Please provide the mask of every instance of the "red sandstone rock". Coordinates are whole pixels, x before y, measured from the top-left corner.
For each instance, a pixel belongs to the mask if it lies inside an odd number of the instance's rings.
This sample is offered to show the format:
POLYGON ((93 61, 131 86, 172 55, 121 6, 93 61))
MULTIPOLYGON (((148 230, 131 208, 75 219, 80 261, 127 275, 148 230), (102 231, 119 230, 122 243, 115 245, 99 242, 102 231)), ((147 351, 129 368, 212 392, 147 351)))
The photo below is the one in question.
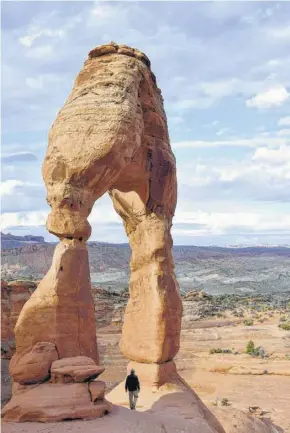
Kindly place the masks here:
POLYGON ((98 364, 98 354, 97 350, 93 300, 91 293, 87 248, 82 242, 71 240, 64 240, 56 247, 52 265, 49 271, 25 305, 20 314, 15 329, 16 351, 17 356, 24 354, 39 341, 47 341, 55 344, 60 358, 83 355, 91 357, 98 364))
POLYGON ((79 357, 66 358, 53 362, 51 369, 51 381, 55 383, 67 383, 72 381, 75 382, 82 382, 87 381, 90 379, 95 378, 105 371, 105 367, 97 366, 93 360, 87 357, 81 356, 77 356, 79 357))
POLYGON ((15 348, 14 328, 21 310, 23 306, 30 297, 36 287, 35 283, 31 281, 19 280, 7 283, 1 279, 1 357, 10 359, 14 352, 15 348))
MULTIPOLYGON (((161 93, 156 84, 156 80, 150 69, 150 62, 144 54, 130 47, 110 43, 92 50, 83 68, 77 77, 72 91, 64 106, 59 112, 49 134, 49 143, 42 171, 48 193, 47 200, 52 209, 47 222, 47 229, 61 240, 55 251, 51 268, 22 310, 15 328, 17 356, 21 357, 40 341, 48 341, 55 344, 60 358, 71 357, 82 355, 90 357, 98 364, 98 356, 95 335, 94 311, 91 293, 87 250, 85 244, 91 233, 91 228, 87 219, 96 200, 109 190, 116 212, 122 217, 132 250, 130 290, 130 297, 125 315, 121 347, 123 354, 134 361, 160 364, 172 360, 179 348, 182 307, 171 251, 172 241, 170 231, 176 205, 177 189, 175 159, 170 146, 166 120, 161 93)), ((75 400, 69 393, 69 389, 79 391, 85 388, 72 388, 76 383, 61 384, 44 384, 15 396, 5 408, 4 419, 33 420, 62 419, 70 413, 69 409, 75 400), (65 408, 51 397, 57 390, 63 394, 65 408), (46 406, 36 400, 41 397, 41 390, 45 396, 46 406)), ((87 417, 87 401, 75 410, 74 417, 87 417)), ((80 370, 73 369, 74 379, 83 380, 85 376, 80 370)), ((64 382, 69 380, 70 372, 62 370, 64 382)))
POLYGON ((91 401, 94 402, 97 400, 104 398, 105 388, 105 383, 106 382, 93 380, 94 381, 89 382, 89 390, 91 397, 91 401))
POLYGON ((149 364, 145 364, 132 361, 127 365, 127 374, 130 374, 131 369, 135 370, 143 387, 144 386, 156 387, 160 387, 170 380, 171 377, 177 375, 176 364, 172 361, 160 364, 153 363, 149 364))
POLYGON ((2 416, 4 420, 12 422, 37 421, 45 422, 50 421, 59 421, 67 419, 76 419, 80 418, 87 419, 100 417, 111 411, 111 406, 106 400, 102 399, 95 404, 91 401, 91 397, 87 383, 57 384, 46 383, 33 387, 29 387, 24 391, 13 395, 12 400, 2 409, 2 416))
POLYGON ((37 383, 49 379, 50 375, 50 368, 53 362, 58 359, 58 354, 55 346, 53 343, 45 342, 39 342, 33 346, 33 348, 27 353, 22 356, 17 353, 13 356, 9 366, 10 374, 14 381, 24 385, 27 384, 37 383))
POLYGON ((166 118, 161 93, 156 84, 156 80, 150 69, 150 62, 144 54, 133 48, 112 43, 93 49, 78 76, 68 100, 57 116, 49 135, 49 143, 43 167, 43 175, 48 192, 47 200, 52 209, 47 222, 48 230, 61 238, 66 237, 88 239, 91 231, 87 218, 95 201, 109 190, 116 212, 122 217, 132 250, 130 290, 130 299, 126 310, 121 345, 122 352, 127 358, 141 362, 160 363, 172 360, 178 351, 182 309, 178 285, 174 273, 174 265, 171 252, 172 242, 170 231, 176 206, 177 190, 175 159, 170 146, 166 118))

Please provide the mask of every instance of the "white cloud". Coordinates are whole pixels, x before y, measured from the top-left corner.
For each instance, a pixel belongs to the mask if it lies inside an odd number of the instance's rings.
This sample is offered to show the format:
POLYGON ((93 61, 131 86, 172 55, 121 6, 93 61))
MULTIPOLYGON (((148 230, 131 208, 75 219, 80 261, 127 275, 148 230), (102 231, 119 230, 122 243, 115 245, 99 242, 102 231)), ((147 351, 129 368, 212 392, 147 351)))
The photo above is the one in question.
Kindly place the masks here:
POLYGON ((11 180, 13 179, 2 182, 1 181, 0 188, 0 196, 6 196, 13 195, 16 187, 25 185, 23 184, 25 183, 19 180, 11 180))
POLYGON ((95 225, 97 226, 99 224, 104 223, 104 215, 106 216, 105 218, 105 222, 108 223, 122 223, 122 220, 113 207, 112 201, 111 200, 108 194, 106 194, 100 198, 95 204, 89 217, 88 220, 92 226, 95 225))
POLYGON ((289 98, 290 94, 284 86, 279 85, 268 89, 245 101, 248 107, 261 108, 267 108, 276 107, 281 105, 286 102, 289 98))
POLYGON ((47 217, 48 212, 42 211, 34 211, 30 212, 14 212, 2 213, 0 221, 1 230, 4 230, 10 227, 25 226, 30 226, 32 227, 45 225, 47 217))
POLYGON ((59 38, 63 36, 64 34, 64 30, 62 29, 48 29, 44 28, 42 29, 35 27, 30 29, 29 29, 31 33, 25 36, 19 38, 19 42, 26 47, 31 48, 35 41, 40 38, 42 37, 59 38))
MULTIPOLYGON (((198 210, 200 211, 178 212, 177 211, 174 224, 188 224, 190 231, 195 235, 220 235, 225 234, 231 230, 241 230, 241 232, 249 230, 252 231, 261 232, 267 230, 271 231, 290 230, 290 220, 286 215, 277 219, 277 214, 273 213, 266 214, 253 211, 254 212, 206 212, 198 210), (196 225, 196 229, 190 229, 190 225, 196 225), (198 227, 199 225, 203 227, 198 227)), ((173 231, 181 229, 175 229, 173 224, 173 231)))
MULTIPOLYGON (((241 221, 251 214, 253 228, 257 222, 274 220, 269 213, 273 207, 280 207, 280 216, 285 214, 290 172, 287 145, 290 149, 290 141, 286 131, 290 124, 290 117, 285 117, 279 120, 280 132, 251 135, 250 131, 273 121, 267 112, 250 112, 244 102, 253 106, 281 106, 290 88, 289 70, 290 60, 287 41, 286 10, 279 12, 276 6, 244 2, 187 3, 188 14, 184 14, 184 7, 177 2, 149 4, 145 2, 134 3, 76 2, 44 3, 33 11, 27 1, 28 14, 17 17, 10 13, 12 26, 4 29, 3 59, 5 130, 22 137, 22 132, 29 132, 20 143, 23 149, 35 140, 29 133, 36 130, 41 134, 38 159, 42 158, 45 150, 47 133, 56 113, 69 94, 73 81, 90 49, 99 44, 110 40, 135 46, 145 52, 152 60, 152 67, 164 97, 169 126, 175 137, 174 150, 178 161, 179 195, 178 210, 188 202, 192 212, 200 209, 205 226, 195 230, 210 238, 214 222, 209 216, 218 221, 216 230, 226 231, 231 219, 241 221), (256 207, 258 200, 275 200, 262 212, 245 208, 246 200, 256 207), (182 148, 188 149, 188 159, 196 164, 186 170, 182 148), (226 136, 225 124, 230 130, 243 131, 243 136, 226 136), (280 88, 280 96, 268 94, 261 99, 261 95, 274 88, 280 88), (181 198, 187 186, 190 193, 186 199, 181 198), (62 80, 53 82, 52 74, 62 80), (231 211, 239 206, 239 215, 231 211), (226 207, 228 216, 220 215, 226 207), (195 135, 187 134, 190 126, 195 135), (242 22, 242 17, 250 17, 247 22, 242 22), (196 150, 191 160, 191 148, 196 150), (217 132, 214 140, 207 139, 217 132), (280 31, 272 37, 273 29, 280 31), (196 195, 201 203, 197 207, 196 195), (209 125, 212 129, 200 128, 209 125)), ((39 189, 37 201, 35 195, 36 190, 13 182, 34 182, 37 173, 24 165, 12 167, 5 165, 5 179, 13 179, 12 183, 4 185, 6 213, 45 209, 45 191, 39 189), (25 209, 18 204, 23 201, 21 194, 26 194, 25 209)), ((104 205, 99 199, 90 217, 94 240, 107 235, 108 225, 102 232, 104 217, 116 228, 122 222, 108 201, 104 205)), ((17 216, 18 225, 25 224, 23 212, 17 216)), ((12 142, 14 135, 7 139, 7 150, 12 142)), ((116 233, 112 228, 112 241, 116 233)), ((275 218, 279 222, 279 211, 275 218)))
POLYGON ((290 27, 289 25, 284 27, 280 26, 281 27, 277 28, 270 30, 270 33, 272 37, 279 39, 290 39, 290 27))
POLYGON ((290 126, 290 116, 285 116, 287 117, 280 118, 278 122, 278 126, 290 126))
POLYGON ((279 136, 290 136, 290 129, 282 129, 278 131, 277 134, 279 136))
POLYGON ((276 147, 285 145, 290 144, 288 138, 271 136, 273 137, 263 135, 264 133, 253 137, 247 138, 233 138, 226 140, 193 140, 187 141, 173 142, 172 145, 174 149, 187 148, 206 148, 229 147, 246 147, 253 148, 268 145, 268 147, 276 147))
POLYGON ((269 165, 275 165, 277 164, 281 166, 282 165, 289 164, 290 166, 290 147, 286 146, 282 146, 277 149, 270 149, 265 147, 257 148, 252 158, 253 161, 256 161, 260 163, 265 163, 269 165))

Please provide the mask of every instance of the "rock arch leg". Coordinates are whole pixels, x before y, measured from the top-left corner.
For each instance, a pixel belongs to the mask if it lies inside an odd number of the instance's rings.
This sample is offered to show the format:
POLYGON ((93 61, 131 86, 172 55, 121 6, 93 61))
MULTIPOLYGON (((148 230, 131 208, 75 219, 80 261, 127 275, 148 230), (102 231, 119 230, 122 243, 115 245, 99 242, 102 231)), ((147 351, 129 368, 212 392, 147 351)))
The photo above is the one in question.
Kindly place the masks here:
POLYGON ((172 241, 170 231, 171 224, 166 217, 159 217, 155 214, 149 214, 139 223, 134 231, 129 234, 129 240, 132 251, 130 267, 131 271, 130 280, 130 298, 126 309, 120 347, 124 356, 137 362, 156 363, 160 364, 172 360, 179 350, 182 306, 178 286, 174 273, 174 266, 171 251, 172 241))
POLYGON ((161 218, 153 214, 149 214, 144 219, 129 236, 130 244, 132 249, 130 287, 130 297, 125 316, 121 342, 121 352, 131 360, 148 363, 162 363, 172 360, 179 350, 182 306, 177 282, 174 273, 174 266, 171 251, 172 242, 170 231, 171 224, 166 217, 161 218))
MULTIPOLYGON (((176 180, 175 169, 168 171, 166 178, 162 173, 155 175, 148 184, 148 191, 147 200, 144 204, 144 195, 145 171, 140 164, 138 172, 140 177, 135 180, 135 190, 127 192, 121 191, 124 182, 123 178, 119 188, 113 188, 110 193, 115 209, 122 218, 132 251, 130 266, 131 271, 130 280, 130 297, 125 313, 120 348, 124 356, 134 362, 143 363, 142 366, 136 366, 139 372, 143 372, 142 382, 146 381, 152 384, 159 385, 165 381, 168 373, 175 369, 174 363, 169 364, 177 353, 179 349, 182 311, 182 304, 178 285, 174 271, 174 263, 171 251, 172 246, 171 227, 172 218, 166 207, 175 208, 176 200, 175 196, 176 180), (160 184, 163 188, 167 183, 171 184, 171 194, 159 194, 157 190, 160 184), (158 206, 156 198, 159 196, 158 206), (148 368, 143 369, 146 363, 148 368)), ((165 161, 171 158, 168 152, 160 152, 165 161)))

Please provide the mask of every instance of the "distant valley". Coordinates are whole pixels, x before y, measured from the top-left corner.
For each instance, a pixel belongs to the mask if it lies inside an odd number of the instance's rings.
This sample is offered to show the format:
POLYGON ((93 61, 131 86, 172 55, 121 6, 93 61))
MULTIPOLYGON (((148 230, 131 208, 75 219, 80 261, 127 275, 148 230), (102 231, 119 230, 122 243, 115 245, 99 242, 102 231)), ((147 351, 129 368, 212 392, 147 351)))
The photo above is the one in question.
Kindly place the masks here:
MULTIPOLYGON (((282 292, 290 290, 290 248, 284 247, 266 247, 230 248, 186 246, 173 246, 173 253, 176 267, 175 271, 182 292, 184 293, 190 290, 203 290, 211 294, 246 294, 282 292)), ((2 279, 11 280, 27 278, 33 280, 41 279, 50 267, 54 249, 56 244, 46 243, 42 237, 27 236, 25 237, 2 234, 2 261, 1 265, 2 279)), ((129 271, 129 264, 131 252, 129 245, 125 244, 111 244, 96 242, 88 242, 91 273, 91 278, 93 283, 103 287, 118 290, 128 287, 129 271)))

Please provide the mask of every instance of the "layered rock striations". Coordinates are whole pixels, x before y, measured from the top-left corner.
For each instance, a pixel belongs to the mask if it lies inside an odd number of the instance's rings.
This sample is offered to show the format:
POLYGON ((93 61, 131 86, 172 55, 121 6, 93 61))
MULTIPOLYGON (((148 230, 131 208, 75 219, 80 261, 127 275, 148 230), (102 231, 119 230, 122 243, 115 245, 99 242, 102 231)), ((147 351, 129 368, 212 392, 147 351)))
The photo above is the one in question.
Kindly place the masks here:
POLYGON ((82 70, 77 77, 72 92, 58 116, 50 131, 49 144, 43 168, 43 174, 48 192, 47 200, 52 209, 47 222, 48 230, 62 239, 69 238, 78 239, 80 244, 89 238, 91 231, 87 218, 95 201, 108 190, 117 213, 122 217, 132 251, 131 265, 130 297, 125 315, 121 346, 122 353, 131 360, 146 363, 163 363, 172 360, 178 351, 182 309, 178 285, 175 278, 173 261, 171 252, 172 242, 170 231, 176 204, 177 191, 175 159, 170 146, 166 120, 161 93, 156 84, 156 79, 150 69, 150 62, 145 55, 132 48, 112 43, 92 50, 82 70))
POLYGON ((19 280, 8 282, 1 280, 1 357, 5 359, 10 359, 14 352, 15 348, 15 343, 14 328, 18 319, 18 317, 24 305, 36 288, 36 283, 31 281, 19 280))
POLYGON ((75 240, 64 239, 56 247, 51 268, 24 306, 21 312, 15 328, 16 350, 14 357, 20 357, 32 348, 37 342, 48 341, 55 344, 60 358, 83 355, 91 357, 98 363, 98 354, 95 334, 94 305, 91 290, 87 249, 85 244, 75 240))
MULTIPOLYGON (((73 89, 64 106, 59 112, 49 134, 49 142, 43 166, 43 176, 47 190, 47 201, 51 208, 46 228, 61 240, 54 253, 52 266, 22 310, 15 327, 16 351, 11 361, 10 372, 14 380, 13 396, 2 412, 5 421, 42 421, 97 417, 111 411, 110 405, 104 398, 104 384, 95 380, 104 370, 99 364, 86 242, 92 233, 87 219, 96 200, 108 191, 116 211, 122 218, 132 251, 131 263, 130 296, 126 309, 120 347, 124 356, 132 361, 145 388, 160 387, 174 382, 186 400, 189 390, 183 388, 173 360, 179 349, 182 308, 180 293, 174 272, 174 264, 171 252, 172 245, 171 228, 176 205, 177 191, 175 158, 171 150, 162 96, 150 67, 150 61, 142 52, 126 46, 112 43, 93 49, 76 79, 73 89)), ((214 421, 215 431, 224 432, 218 422, 214 421)))

